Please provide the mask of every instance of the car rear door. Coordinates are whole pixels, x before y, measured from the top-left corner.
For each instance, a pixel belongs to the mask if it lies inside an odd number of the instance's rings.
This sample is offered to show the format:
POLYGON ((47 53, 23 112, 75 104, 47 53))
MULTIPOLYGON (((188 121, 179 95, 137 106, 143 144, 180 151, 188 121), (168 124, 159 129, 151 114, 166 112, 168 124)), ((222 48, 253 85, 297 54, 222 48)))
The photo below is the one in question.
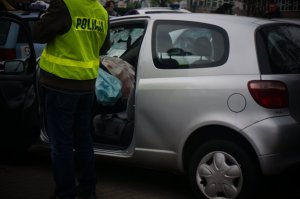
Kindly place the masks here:
POLYGON ((35 84, 36 68, 36 57, 31 37, 30 30, 26 24, 17 16, 7 12, 0 12, 0 149, 15 148, 13 149, 29 147, 39 134, 38 110, 35 84), (18 52, 18 43, 17 39, 21 32, 27 42, 22 44, 24 49, 22 53, 18 52))

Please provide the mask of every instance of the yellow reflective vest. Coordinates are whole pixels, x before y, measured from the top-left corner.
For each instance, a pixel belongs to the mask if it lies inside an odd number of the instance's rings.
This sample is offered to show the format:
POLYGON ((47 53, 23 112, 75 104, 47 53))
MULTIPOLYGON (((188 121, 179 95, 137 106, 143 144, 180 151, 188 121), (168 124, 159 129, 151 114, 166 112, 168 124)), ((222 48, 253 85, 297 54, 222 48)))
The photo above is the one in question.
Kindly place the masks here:
POLYGON ((39 64, 42 69, 50 73, 62 78, 76 80, 89 80, 94 79, 98 76, 99 60, 99 53, 106 37, 108 26, 108 14, 104 7, 96 0, 64 0, 65 3, 71 15, 72 23, 70 30, 66 33, 58 36, 52 41, 48 43, 42 53, 39 64))

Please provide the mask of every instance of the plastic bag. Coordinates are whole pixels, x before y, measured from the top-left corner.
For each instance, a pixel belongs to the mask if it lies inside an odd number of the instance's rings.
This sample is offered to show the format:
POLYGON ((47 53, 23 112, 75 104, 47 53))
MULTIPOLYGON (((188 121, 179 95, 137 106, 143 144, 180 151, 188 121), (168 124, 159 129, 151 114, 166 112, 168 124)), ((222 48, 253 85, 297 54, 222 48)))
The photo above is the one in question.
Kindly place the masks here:
POLYGON ((98 72, 98 76, 96 80, 95 94, 96 94, 97 101, 101 103, 103 105, 108 105, 113 106, 119 99, 122 95, 121 88, 122 88, 121 81, 117 78, 115 76, 111 75, 102 69, 100 68, 98 72))
POLYGON ((123 98, 127 99, 129 95, 131 89, 134 83, 135 79, 135 71, 133 66, 127 62, 117 57, 113 57, 103 56, 101 58, 101 62, 104 67, 114 76, 121 80, 122 84, 122 98, 125 99, 123 98))
POLYGON ((30 9, 37 10, 42 10, 46 11, 49 7, 49 3, 43 2, 45 1, 38 1, 40 0, 36 1, 30 4, 29 7, 30 9))

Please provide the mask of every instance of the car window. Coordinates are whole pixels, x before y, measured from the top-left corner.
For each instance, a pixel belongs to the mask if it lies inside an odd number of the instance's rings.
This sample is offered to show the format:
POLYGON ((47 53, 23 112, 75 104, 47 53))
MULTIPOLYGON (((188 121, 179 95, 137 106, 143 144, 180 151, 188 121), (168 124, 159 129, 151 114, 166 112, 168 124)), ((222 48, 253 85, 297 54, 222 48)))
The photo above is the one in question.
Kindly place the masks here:
POLYGON ((0 20, 0 45, 4 45, 5 44, 7 39, 8 33, 11 23, 8 21, 0 20))
POLYGON ((157 68, 179 69, 190 68, 199 68, 220 66, 220 65, 224 64, 228 56, 228 51, 229 47, 228 42, 228 37, 225 30, 215 26, 199 23, 188 22, 176 23, 176 24, 171 21, 160 21, 155 24, 153 31, 153 46, 152 48, 153 60, 157 68))
POLYGON ((129 25, 116 26, 112 26, 110 32, 111 47, 107 53, 107 56, 114 57, 120 57, 132 47, 138 39, 142 37, 145 31, 145 25, 143 24, 127 24, 129 25))
MULTIPOLYGON (((261 29, 257 34, 261 37, 264 44, 263 46, 267 52, 268 60, 268 64, 270 68, 268 73, 279 74, 300 73, 300 26, 288 25, 279 25, 275 26, 267 26, 261 29)), ((266 67, 265 65, 260 67, 266 67)))

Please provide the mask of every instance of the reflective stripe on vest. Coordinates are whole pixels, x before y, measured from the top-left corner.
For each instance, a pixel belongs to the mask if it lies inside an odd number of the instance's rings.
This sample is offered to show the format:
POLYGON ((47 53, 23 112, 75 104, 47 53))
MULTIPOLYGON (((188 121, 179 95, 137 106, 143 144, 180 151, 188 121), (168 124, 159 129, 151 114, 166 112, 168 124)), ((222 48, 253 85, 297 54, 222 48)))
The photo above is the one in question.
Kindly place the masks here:
POLYGON ((94 68, 94 67, 98 68, 99 66, 99 61, 98 59, 93 61, 79 61, 67 59, 53 56, 53 55, 48 54, 46 50, 43 52, 44 56, 43 54, 44 59, 45 59, 49 62, 51 62, 55 64, 61 65, 65 65, 74 67, 87 68, 94 68))

